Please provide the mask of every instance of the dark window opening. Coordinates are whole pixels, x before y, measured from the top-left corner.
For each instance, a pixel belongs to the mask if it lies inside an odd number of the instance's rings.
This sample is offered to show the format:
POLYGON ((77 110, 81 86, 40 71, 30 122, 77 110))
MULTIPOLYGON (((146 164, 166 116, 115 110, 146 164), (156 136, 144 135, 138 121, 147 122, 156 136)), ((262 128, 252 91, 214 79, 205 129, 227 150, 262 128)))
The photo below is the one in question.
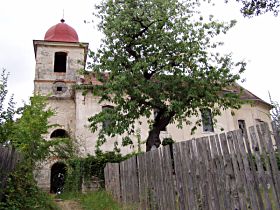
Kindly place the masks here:
POLYGON ((57 87, 57 91, 62 91, 62 87, 57 87))
POLYGON ((64 130, 62 129, 58 129, 54 131, 53 131, 50 137, 51 138, 65 138, 69 137, 68 133, 64 130))
POLYGON ((58 162, 54 164, 53 165, 51 168, 51 178, 50 193, 62 194, 61 193, 63 192, 66 175, 66 165, 64 163, 58 162))
POLYGON ((63 52, 56 52, 55 55, 54 68, 54 72, 66 72, 66 67, 67 53, 63 52))
POLYGON ((211 110, 206 108, 207 109, 202 109, 201 112, 202 119, 203 131, 206 132, 214 132, 213 122, 211 110))
POLYGON ((245 120, 238 120, 238 124, 239 128, 241 131, 243 135, 244 135, 246 131, 246 127, 245 120))
MULTIPOLYGON (((105 119, 107 120, 104 120, 102 125, 103 129, 105 129, 109 127, 111 123, 112 123, 110 119, 105 119)), ((112 109, 115 107, 108 105, 104 106, 102 106, 102 110, 105 110, 112 109)))
POLYGON ((258 124, 259 123, 263 123, 264 121, 260 119, 255 119, 256 123, 258 124))
MULTIPOLYGON (((154 120, 155 120, 159 112, 159 110, 158 109, 154 109, 154 120)), ((159 131, 167 131, 167 126, 166 126, 159 131)))

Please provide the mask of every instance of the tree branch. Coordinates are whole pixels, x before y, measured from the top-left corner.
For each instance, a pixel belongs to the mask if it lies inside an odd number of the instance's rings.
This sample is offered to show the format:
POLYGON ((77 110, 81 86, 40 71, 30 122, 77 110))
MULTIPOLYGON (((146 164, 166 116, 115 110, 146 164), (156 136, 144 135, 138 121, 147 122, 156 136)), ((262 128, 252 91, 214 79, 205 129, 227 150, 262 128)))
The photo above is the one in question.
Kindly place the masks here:
POLYGON ((128 55, 132 56, 137 60, 139 60, 141 58, 140 55, 138 55, 136 51, 132 49, 132 47, 131 43, 125 47, 125 50, 130 54, 128 55))

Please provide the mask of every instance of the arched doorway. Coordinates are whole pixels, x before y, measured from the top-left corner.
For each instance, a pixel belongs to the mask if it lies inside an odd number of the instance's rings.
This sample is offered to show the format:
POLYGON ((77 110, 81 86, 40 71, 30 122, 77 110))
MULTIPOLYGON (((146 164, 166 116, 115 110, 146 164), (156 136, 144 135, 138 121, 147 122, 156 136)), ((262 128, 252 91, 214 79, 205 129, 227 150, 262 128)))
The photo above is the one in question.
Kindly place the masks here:
POLYGON ((54 193, 59 194, 63 191, 66 175, 66 166, 65 164, 61 162, 58 162, 54 164, 53 165, 51 168, 51 180, 50 193, 54 193))

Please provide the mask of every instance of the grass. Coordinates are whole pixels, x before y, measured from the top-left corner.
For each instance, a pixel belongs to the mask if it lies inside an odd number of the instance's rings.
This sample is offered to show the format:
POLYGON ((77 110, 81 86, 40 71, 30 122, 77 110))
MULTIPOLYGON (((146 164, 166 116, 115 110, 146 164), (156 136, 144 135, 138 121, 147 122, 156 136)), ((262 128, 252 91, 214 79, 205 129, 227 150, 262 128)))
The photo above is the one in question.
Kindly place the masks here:
POLYGON ((60 198, 66 200, 74 200, 80 203, 81 207, 85 210, 118 210, 129 209, 127 208, 122 208, 121 205, 116 202, 108 193, 103 190, 99 190, 99 191, 87 193, 64 193, 58 196, 60 198))

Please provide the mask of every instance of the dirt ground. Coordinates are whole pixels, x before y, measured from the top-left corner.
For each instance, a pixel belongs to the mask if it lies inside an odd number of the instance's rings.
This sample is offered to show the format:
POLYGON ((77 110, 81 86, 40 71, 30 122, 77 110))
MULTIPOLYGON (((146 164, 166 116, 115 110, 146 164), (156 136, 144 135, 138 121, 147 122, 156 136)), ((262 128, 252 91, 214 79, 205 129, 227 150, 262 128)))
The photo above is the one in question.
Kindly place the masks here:
POLYGON ((79 203, 74 201, 68 200, 56 200, 57 205, 62 209, 60 210, 82 210, 82 209, 79 204, 79 203))

